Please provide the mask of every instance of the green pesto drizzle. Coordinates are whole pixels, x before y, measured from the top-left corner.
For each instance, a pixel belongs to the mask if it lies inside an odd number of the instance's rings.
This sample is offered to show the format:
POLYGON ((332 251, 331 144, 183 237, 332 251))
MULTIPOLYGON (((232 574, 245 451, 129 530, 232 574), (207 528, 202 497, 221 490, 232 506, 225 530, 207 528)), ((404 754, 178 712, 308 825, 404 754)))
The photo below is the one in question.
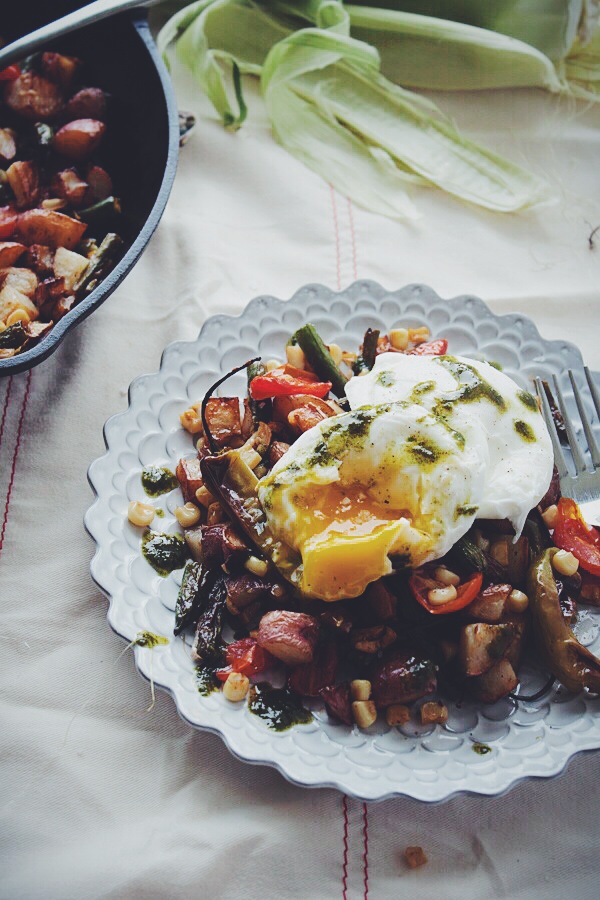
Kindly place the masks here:
POLYGON ((181 536, 157 532, 146 529, 142 538, 142 553, 147 561, 160 576, 165 577, 172 571, 183 567, 188 556, 185 542, 181 536))
POLYGON ((306 462, 307 467, 313 467, 318 465, 325 466, 341 459, 353 450, 358 451, 363 448, 368 437, 370 428, 376 417, 382 413, 389 412, 392 408, 390 404, 385 404, 372 407, 362 407, 344 415, 343 420, 339 420, 330 425, 324 427, 322 432, 323 438, 316 446, 306 462))
POLYGON ((515 420, 513 424, 515 430, 520 437, 527 442, 535 442, 536 440, 535 433, 530 425, 522 420, 515 420))
POLYGON ((412 434, 406 440, 406 450, 409 456, 421 465, 426 467, 435 464, 448 455, 448 451, 443 450, 437 446, 434 442, 422 435, 416 434, 412 434))
POLYGON ((248 707, 251 712, 264 720, 268 727, 276 731, 284 731, 297 724, 307 724, 313 720, 311 712, 302 707, 299 698, 287 690, 274 688, 265 682, 251 686, 248 697, 248 707))
POLYGON ((456 378, 460 385, 456 391, 443 395, 438 402, 449 412, 451 405, 457 401, 465 402, 476 401, 480 399, 486 399, 494 405, 503 413, 507 410, 506 402, 500 393, 481 377, 475 368, 450 356, 435 357, 436 362, 444 367, 456 378))
POLYGON ((157 646, 162 645, 166 645, 169 643, 169 639, 164 636, 153 633, 149 631, 142 631, 144 632, 139 632, 136 638, 132 643, 137 646, 152 649, 157 646))
POLYGON ((141 476, 142 485, 146 494, 151 497, 157 497, 170 491, 178 486, 178 480, 172 471, 165 467, 161 467, 152 465, 143 469, 141 476))
POLYGON ((470 505, 466 504, 461 506, 457 506, 455 510, 455 520, 462 516, 474 516, 477 512, 479 507, 476 505, 470 505))
POLYGON ((161 508, 156 508, 155 513, 156 516, 160 518, 163 518, 165 514, 164 510, 161 508))
POLYGON ((420 402, 420 398, 425 394, 435 389, 435 382, 431 380, 430 381, 418 382, 413 388, 410 398, 411 402, 418 403, 420 402))
POLYGON ((195 670, 195 674, 197 689, 200 694, 205 697, 218 690, 220 686, 220 682, 216 677, 214 668, 203 666, 196 666, 195 670))
POLYGON ((392 373, 384 370, 377 375, 376 381, 380 386, 385 387, 391 387, 395 384, 395 379, 392 373))
POLYGON ((518 399, 529 409, 533 411, 537 411, 538 409, 536 398, 529 392, 525 390, 521 390, 517 392, 518 399))
POLYGON ((492 752, 492 748, 488 745, 483 743, 475 742, 472 746, 472 750, 479 755, 482 756, 492 752))

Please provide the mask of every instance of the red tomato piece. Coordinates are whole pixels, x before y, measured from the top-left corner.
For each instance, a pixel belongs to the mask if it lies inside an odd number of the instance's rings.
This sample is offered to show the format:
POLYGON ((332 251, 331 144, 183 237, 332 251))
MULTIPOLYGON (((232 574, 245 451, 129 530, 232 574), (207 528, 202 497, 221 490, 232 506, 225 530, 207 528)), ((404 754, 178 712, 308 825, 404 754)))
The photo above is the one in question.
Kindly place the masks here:
POLYGON ((448 342, 446 339, 438 339, 429 342, 425 342, 408 351, 410 355, 429 355, 438 356, 447 354, 448 342))
POLYGON ((0 207, 0 240, 4 240, 9 237, 12 236, 15 231, 18 218, 18 213, 10 206, 3 207, 0 207))
POLYGON ((600 530, 586 524, 577 503, 569 498, 562 497, 558 502, 558 514, 557 523, 553 533, 554 544, 561 549, 569 551, 578 559, 581 567, 586 571, 596 575, 600 575, 600 530))
POLYGON ((12 81, 19 77, 21 71, 18 65, 14 64, 7 67, 0 71, 0 81, 12 81))
POLYGON ((249 677, 261 673, 272 666, 274 661, 273 657, 252 638, 244 638, 227 645, 225 656, 230 670, 243 674, 249 677))
POLYGON ((414 597, 429 613, 436 615, 453 613, 469 605, 477 596, 481 590, 483 579, 482 573, 477 573, 457 587, 457 598, 439 606, 434 606, 429 603, 428 596, 432 579, 428 578, 423 574, 423 570, 416 570, 408 581, 414 597))
POLYGON ((251 382, 249 388, 250 396, 256 401, 281 396, 305 395, 323 398, 332 388, 332 382, 318 382, 313 374, 286 364, 263 375, 256 376, 251 382))

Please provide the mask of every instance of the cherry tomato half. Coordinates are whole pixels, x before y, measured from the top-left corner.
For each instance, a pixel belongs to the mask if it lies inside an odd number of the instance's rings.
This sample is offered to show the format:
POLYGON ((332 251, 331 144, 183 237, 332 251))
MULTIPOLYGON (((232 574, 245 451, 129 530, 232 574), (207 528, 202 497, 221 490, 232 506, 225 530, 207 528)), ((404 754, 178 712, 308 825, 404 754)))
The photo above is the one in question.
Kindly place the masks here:
POLYGON ((577 503, 569 498, 562 497, 557 504, 558 510, 557 522, 553 534, 553 542, 557 547, 571 552, 579 561, 581 567, 588 572, 600 576, 600 532, 595 528, 586 524, 577 503))
POLYGON ((482 587, 483 577, 482 573, 477 573, 457 587, 457 594, 456 598, 442 605, 434 606, 429 603, 428 594, 431 589, 431 579, 422 574, 424 570, 416 570, 409 580, 409 585, 416 600, 430 613, 436 615, 453 613, 469 605, 478 595, 482 587))
POLYGON ((231 672, 241 673, 249 677, 259 674, 272 666, 274 662, 273 656, 259 646, 253 638, 244 638, 228 644, 225 654, 227 666, 217 670, 216 675, 221 681, 225 681, 231 672))

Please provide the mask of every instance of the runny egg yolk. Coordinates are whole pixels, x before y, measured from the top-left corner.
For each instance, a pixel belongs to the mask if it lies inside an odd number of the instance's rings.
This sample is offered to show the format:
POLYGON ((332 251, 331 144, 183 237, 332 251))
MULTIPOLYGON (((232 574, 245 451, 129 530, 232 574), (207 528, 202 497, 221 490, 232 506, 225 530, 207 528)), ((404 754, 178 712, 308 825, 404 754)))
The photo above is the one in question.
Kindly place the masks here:
POLYGON ((303 563, 302 590, 306 595, 334 599, 356 595, 362 592, 365 584, 391 572, 391 565, 388 556, 410 529, 410 521, 396 510, 392 510, 374 500, 361 486, 333 484, 318 486, 307 486, 294 496, 296 515, 295 529, 297 545, 301 548, 303 563))

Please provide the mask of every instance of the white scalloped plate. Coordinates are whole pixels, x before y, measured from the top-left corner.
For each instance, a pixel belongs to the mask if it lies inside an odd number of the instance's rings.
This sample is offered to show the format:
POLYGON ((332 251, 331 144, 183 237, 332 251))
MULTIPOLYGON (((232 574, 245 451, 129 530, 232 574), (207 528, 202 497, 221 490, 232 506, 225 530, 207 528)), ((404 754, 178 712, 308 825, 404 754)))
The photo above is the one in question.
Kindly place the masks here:
MULTIPOLYGON (((275 766, 290 782, 309 787, 334 787, 367 801, 403 795, 425 801, 442 801, 461 791, 495 796, 526 777, 549 777, 560 773, 574 753, 600 747, 600 698, 570 695, 561 688, 535 703, 517 703, 507 698, 491 706, 450 704, 448 725, 424 727, 413 725, 391 729, 380 721, 365 733, 333 722, 316 703, 313 723, 279 733, 272 732, 242 704, 229 704, 219 692, 203 698, 197 691, 187 643, 172 636, 174 609, 181 571, 161 579, 141 556, 139 531, 127 523, 126 508, 131 499, 145 499, 140 479, 142 468, 150 463, 174 467, 181 456, 193 453, 189 435, 180 428, 179 413, 202 395, 220 375, 258 353, 265 357, 280 356, 290 334, 304 322, 311 321, 327 341, 356 347, 368 326, 388 331, 391 327, 429 325, 433 335, 448 337, 451 352, 495 361, 522 386, 531 387, 532 376, 556 374, 573 409, 574 403, 565 370, 583 368, 580 352, 566 341, 544 341, 531 321, 522 315, 495 316, 479 298, 464 296, 445 301, 424 285, 412 285, 391 293, 373 282, 357 282, 338 294, 320 285, 304 286, 287 303, 264 295, 253 300, 239 317, 217 316, 208 320, 195 342, 170 344, 163 355, 159 372, 136 379, 129 388, 129 410, 108 420, 104 430, 107 453, 90 465, 89 480, 97 496, 84 521, 98 548, 90 566, 93 579, 110 600, 108 619, 114 631, 130 642, 143 630, 169 636, 169 645, 134 649, 138 670, 172 695, 180 715, 192 725, 219 734, 233 754, 247 762, 275 766), (483 756, 473 750, 478 741, 491 748, 483 756)), ((165 513, 154 525, 164 531, 179 530, 172 511, 182 501, 178 489, 156 501, 165 513)), ((598 653, 600 619, 587 610, 578 626, 579 638, 598 653)), ((530 693, 539 687, 541 675, 531 669, 522 673, 524 689, 530 693)), ((240 374, 228 384, 228 393, 243 393, 245 377, 240 374)))

